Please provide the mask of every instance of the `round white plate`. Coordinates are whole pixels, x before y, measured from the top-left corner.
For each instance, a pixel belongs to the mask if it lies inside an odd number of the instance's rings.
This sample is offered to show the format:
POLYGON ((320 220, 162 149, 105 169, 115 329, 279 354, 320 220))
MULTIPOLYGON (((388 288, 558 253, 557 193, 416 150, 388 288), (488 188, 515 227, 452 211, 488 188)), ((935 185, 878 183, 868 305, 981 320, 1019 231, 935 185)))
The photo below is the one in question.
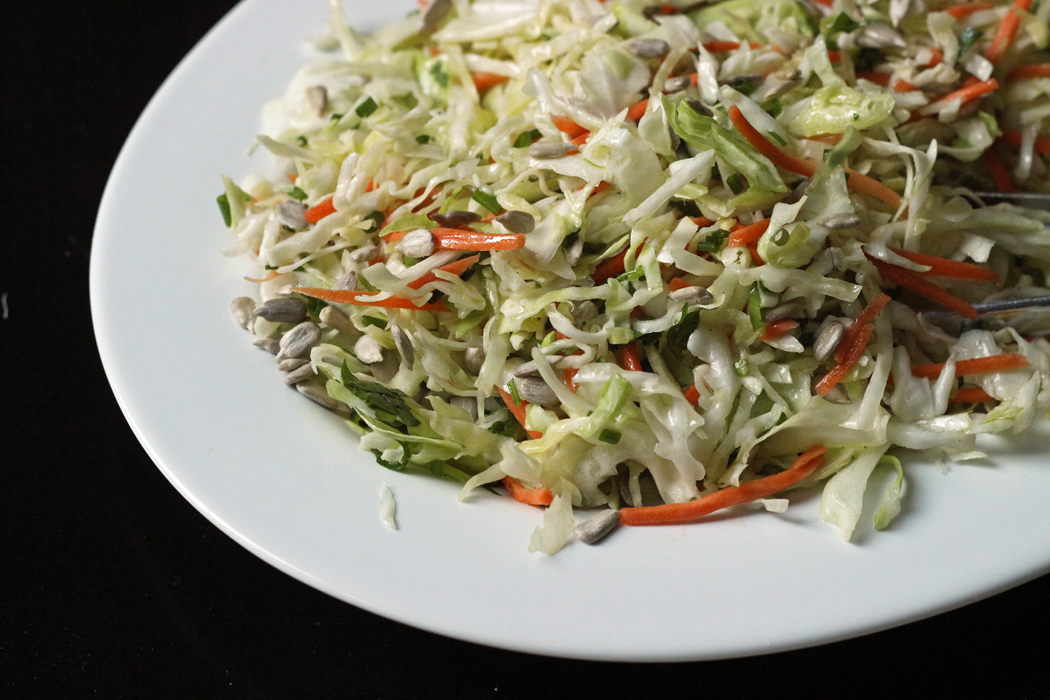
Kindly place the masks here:
MULTIPOLYGON (((689 527, 622 529, 596 548, 574 543, 554 557, 527 553, 530 534, 542 512, 484 492, 465 504, 457 501, 458 485, 385 470, 358 449, 342 421, 283 386, 272 356, 251 346, 251 336, 234 325, 228 308, 231 298, 251 292, 245 262, 219 254, 232 243, 215 204, 224 171, 239 179, 254 166, 244 157, 266 100, 279 95, 305 58, 302 38, 321 33, 327 14, 323 0, 249 0, 236 8, 192 51, 155 96, 130 135, 108 182, 97 222, 91 264, 91 301, 99 349, 116 397, 141 443, 174 486, 213 523, 255 554, 290 575, 347 602, 410 625, 470 641, 541 654, 611 660, 686 660, 738 656, 806 646, 872 632, 963 605, 1040 575, 1050 566, 1050 470, 1045 468, 1046 429, 1015 442, 988 440, 989 460, 955 466, 942 475, 932 465, 910 464, 905 511, 887 532, 872 533, 870 511, 851 545, 818 518, 816 494, 798 494, 784 516, 761 512, 723 516, 689 527), (379 494, 383 482, 396 494, 399 531, 388 530, 378 518, 379 494)), ((368 31, 412 8, 412 0, 382 3, 347 2, 354 26, 368 31)))

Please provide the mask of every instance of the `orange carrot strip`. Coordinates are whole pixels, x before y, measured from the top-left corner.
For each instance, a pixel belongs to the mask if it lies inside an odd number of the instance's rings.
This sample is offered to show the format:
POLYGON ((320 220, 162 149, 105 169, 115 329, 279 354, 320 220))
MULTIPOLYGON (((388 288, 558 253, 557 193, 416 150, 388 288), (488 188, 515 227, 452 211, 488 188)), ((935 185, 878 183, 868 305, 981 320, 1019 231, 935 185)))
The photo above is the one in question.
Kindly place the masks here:
POLYGON ((943 62, 944 58, 943 52, 939 49, 931 46, 930 50, 932 55, 930 62, 925 66, 928 68, 933 67, 943 62))
POLYGON ((983 280, 999 282, 999 275, 992 270, 981 265, 963 262, 923 253, 893 249, 895 253, 913 262, 930 267, 929 274, 962 279, 983 280))
POLYGON ((570 143, 577 146, 582 146, 588 140, 591 135, 589 131, 585 131, 585 132, 571 139, 570 143))
POLYGON ((729 111, 730 119, 744 137, 763 155, 779 167, 806 177, 812 177, 818 167, 817 163, 800 159, 787 155, 771 143, 747 121, 737 105, 732 105, 729 111))
POLYGON ((800 455, 788 469, 780 473, 746 482, 739 486, 725 488, 690 502, 644 507, 625 508, 620 511, 620 522, 625 525, 639 526, 650 525, 679 524, 690 522, 727 507, 774 495, 798 483, 815 472, 822 462, 828 448, 818 445, 800 455))
POLYGON ((823 397, 846 376, 862 355, 874 331, 874 326, 870 323, 861 327, 851 336, 849 344, 845 336, 836 352, 837 364, 821 379, 815 387, 815 393, 823 397))
POLYGON ((478 93, 482 93, 493 87, 509 80, 507 76, 484 72, 472 73, 472 80, 478 93))
POLYGON ((755 266, 760 266, 765 264, 765 262, 760 256, 757 249, 757 242, 750 242, 745 245, 749 251, 751 259, 755 266))
POLYGON ((936 113, 940 109, 938 106, 950 101, 957 99, 964 103, 970 100, 991 92, 999 88, 999 84, 996 79, 992 78, 985 81, 977 81, 962 87, 939 98, 934 102, 919 111, 925 115, 936 113))
POLYGON ((833 0, 813 0, 818 4, 823 5, 826 7, 832 7, 833 3, 833 0))
POLYGON ((950 403, 983 403, 989 401, 997 400, 979 387, 963 387, 958 390, 955 395, 948 399, 950 403))
MULTIPOLYGON (((1020 148, 1022 141, 1022 134, 1018 131, 1004 131, 1001 137, 996 140, 1014 148, 1020 148)), ((1050 138, 1040 136, 1035 139, 1035 151, 1043 155, 1050 155, 1050 138)))
POLYGON ((684 393, 684 396, 689 403, 695 406, 699 404, 700 394, 695 384, 689 387, 684 393))
POLYGON ((692 220, 697 226, 701 228, 713 225, 715 222, 712 220, 702 216, 698 217, 693 217, 692 220))
MULTIPOLYGON (((515 406, 512 395, 500 387, 496 387, 501 395, 508 409, 517 420, 522 427, 525 428, 526 422, 526 408, 528 403, 523 400, 515 406)), ((543 436, 541 432, 535 431, 531 431, 525 430, 532 439, 538 439, 543 436)))
POLYGON ((899 209, 904 199, 893 190, 887 186, 867 176, 847 168, 845 169, 847 176, 847 186, 851 189, 871 196, 882 201, 894 209, 899 209))
MULTIPOLYGON (((480 255, 475 255, 462 258, 439 268, 438 270, 458 276, 464 272, 480 259, 480 255)), ((440 281, 434 271, 430 271, 425 274, 416 280, 408 284, 409 288, 417 290, 431 282, 440 281)))
POLYGON ((1042 77, 1050 77, 1050 63, 1044 63, 1040 64, 1031 64, 1017 67, 1011 71, 1007 78, 1008 81, 1031 78, 1042 77))
POLYGON ((692 73, 687 76, 691 79, 690 80, 692 86, 698 86, 699 77, 697 73, 692 73))
POLYGON ((280 274, 275 270, 271 270, 267 276, 260 278, 253 278, 245 276, 244 279, 247 281, 255 283, 262 283, 270 281, 276 278, 280 274))
POLYGON ((560 131, 570 136, 570 138, 574 138, 588 132, 589 131, 572 120, 564 117, 556 116, 552 116, 551 119, 554 126, 560 131))
POLYGON ((551 490, 543 487, 530 489, 525 487, 514 477, 506 476, 502 481, 503 485, 507 488, 514 500, 528 505, 539 506, 549 506, 553 501, 553 494, 551 490))
POLYGON ((821 134, 804 138, 808 140, 816 141, 832 145, 836 145, 841 141, 842 135, 840 134, 821 134))
MULTIPOLYGON (((599 264, 592 276, 592 280, 597 284, 602 284, 612 277, 615 277, 625 272, 625 258, 630 246, 623 250, 623 251, 599 264)), ((644 241, 636 249, 640 249, 644 241)))
POLYGON ((315 224, 324 218, 336 211, 333 202, 333 198, 329 197, 304 212, 304 217, 308 223, 315 224))
POLYGON ((525 234, 494 234, 480 233, 439 227, 431 230, 435 239, 435 251, 460 250, 471 251, 516 250, 523 248, 525 244, 525 234))
POLYGON ((799 326, 798 321, 791 319, 784 319, 767 324, 761 336, 762 341, 773 340, 783 336, 799 326))
POLYGON ((715 53, 732 51, 737 49, 740 47, 740 43, 731 41, 726 41, 713 41, 704 44, 704 49, 711 53, 715 53))
MULTIPOLYGON (((1030 363, 1023 354, 1008 353, 972 359, 956 361, 956 376, 965 376, 1018 369, 1029 367, 1030 363)), ((912 374, 917 377, 936 379, 944 368, 944 363, 932 363, 912 366, 912 374)))
POLYGON ((768 218, 733 231, 727 239, 727 247, 736 247, 745 246, 751 243, 756 243, 768 228, 771 220, 768 218))
POLYGON ((293 292, 329 302, 346 304, 438 312, 450 312, 449 308, 441 301, 416 305, 413 299, 394 296, 379 300, 369 300, 381 292, 376 292, 345 290, 332 290, 320 288, 294 287, 293 292))
POLYGON ((909 270, 868 257, 878 270, 883 280, 894 282, 899 286, 913 291, 936 303, 952 310, 970 319, 978 319, 978 312, 973 306, 951 293, 919 276, 909 270))
POLYGON ((881 311, 891 300, 889 296, 883 293, 878 294, 853 321, 850 327, 858 327, 866 325, 872 322, 881 311))
POLYGON ((674 291, 691 286, 680 277, 676 277, 669 280, 667 285, 670 290, 674 291))
POLYGON ((642 371, 642 364, 636 347, 636 343, 632 342, 622 347, 620 352, 621 358, 621 364, 623 368, 629 371, 642 371))
POLYGON ((899 79, 893 83, 893 91, 904 93, 905 92, 911 92, 917 90, 916 86, 907 81, 899 79))
POLYGON ((890 74, 875 72, 866 71, 862 72, 856 72, 856 79, 863 79, 884 86, 889 86, 890 74))
POLYGON ((1000 62, 1016 33, 1020 25, 1020 17, 1015 7, 1011 7, 999 25, 984 56, 994 65, 1000 62))
POLYGON ((564 370, 565 383, 574 394, 578 389, 579 385, 574 382, 574 378, 578 372, 577 368, 569 367, 564 370))
POLYGON ((626 116, 637 123, 644 115, 646 111, 648 103, 648 99, 644 99, 629 109, 626 116))
POLYGON ((958 20, 963 19, 977 12, 994 8, 996 4, 989 2, 971 2, 959 4, 944 10, 958 20))

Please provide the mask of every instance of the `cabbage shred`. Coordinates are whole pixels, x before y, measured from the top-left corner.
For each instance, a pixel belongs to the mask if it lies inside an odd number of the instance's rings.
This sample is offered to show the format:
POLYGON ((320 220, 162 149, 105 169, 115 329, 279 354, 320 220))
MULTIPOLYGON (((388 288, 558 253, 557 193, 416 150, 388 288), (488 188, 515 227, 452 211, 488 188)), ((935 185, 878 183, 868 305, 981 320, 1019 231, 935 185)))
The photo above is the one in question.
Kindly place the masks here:
MULTIPOLYGON (((1050 214, 1005 203, 986 206, 971 190, 994 190, 993 157, 1019 189, 1050 193, 1044 140, 1050 118, 1050 77, 1008 78, 1014 67, 1047 60, 1046 0, 1022 12, 1022 25, 997 66, 982 58, 1009 3, 965 15, 864 1, 729 0, 690 10, 688 2, 561 0, 458 1, 428 29, 415 12, 363 40, 350 30, 336 2, 327 54, 299 71, 284 97, 267 106, 259 144, 274 155, 277 175, 225 183, 219 205, 238 242, 229 253, 250 255, 271 276, 259 285, 262 300, 348 284, 375 300, 408 298, 410 308, 331 303, 349 323, 328 325, 309 356, 317 385, 348 411, 362 444, 384 466, 464 482, 464 492, 509 477, 553 493, 553 503, 530 548, 553 554, 571 537, 574 509, 682 502, 783 469, 815 443, 829 447, 823 466, 804 485, 826 482, 821 514, 848 539, 858 520, 868 474, 884 459, 900 473, 877 516, 880 530, 900 509, 904 470, 891 455, 914 449, 940 460, 975 458, 977 434, 1025 430, 1050 404, 1050 318, 1038 309, 970 325, 954 336, 916 312, 937 306, 879 277, 872 258, 917 273, 966 302, 1045 295, 1050 255, 1050 214), (442 215, 472 212, 465 225, 477 235, 508 233, 495 214, 524 211, 534 222, 520 249, 479 251, 479 260, 460 275, 437 269, 474 253, 443 249, 418 259, 400 253, 390 235, 438 227, 442 215), (813 386, 837 361, 814 353, 815 340, 830 321, 847 325, 883 290, 895 299, 877 316, 860 358, 830 394, 817 396, 813 386), (783 153, 820 164, 811 180, 777 166, 741 134, 727 114, 733 106, 783 153), (934 276, 907 251, 984 265, 1002 282, 934 276), (956 378, 954 362, 1009 353, 1024 355, 1029 367, 956 378), (904 197, 898 210, 849 187, 847 170, 866 175, 904 197), (288 200, 327 214, 301 228, 278 218, 277 206, 288 200), (973 100, 942 99, 965 85, 995 77, 999 88, 973 100), (353 351, 363 334, 377 341, 390 361, 368 364, 353 351), (769 218, 759 240, 734 246, 733 231, 769 218), (556 400, 527 403, 521 387, 541 379, 556 400), (912 366, 944 361, 939 379, 912 376, 912 366), (959 386, 986 391, 979 403, 952 401, 959 386), (535 145, 571 142, 577 149, 550 158, 535 145), (413 360, 397 350, 394 324, 411 338, 413 360), (767 333, 773 320, 795 320, 787 333, 767 333), (513 375, 527 361, 537 368, 527 380, 513 375), (415 309, 439 301, 448 312, 415 309), (628 370, 625 351, 642 364, 628 370)), ((253 332, 261 338, 279 338, 294 325, 255 318, 253 332)), ((319 324, 326 303, 310 298, 308 316, 319 324)))

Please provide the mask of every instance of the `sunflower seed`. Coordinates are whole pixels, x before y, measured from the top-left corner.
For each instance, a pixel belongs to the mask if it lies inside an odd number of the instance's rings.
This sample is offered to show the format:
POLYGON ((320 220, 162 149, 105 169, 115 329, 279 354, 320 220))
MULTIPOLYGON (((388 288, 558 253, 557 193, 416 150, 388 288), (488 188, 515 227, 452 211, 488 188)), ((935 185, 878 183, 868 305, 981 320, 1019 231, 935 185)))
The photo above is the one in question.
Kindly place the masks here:
POLYGON ((737 76, 730 79, 726 84, 735 89, 740 90, 741 88, 753 90, 763 83, 765 79, 764 75, 754 74, 737 76))
POLYGON ((379 382, 385 384, 391 381, 397 373, 399 369, 399 363, 394 357, 392 353, 384 353, 381 361, 370 364, 370 368, 375 379, 379 382))
POLYGON ((378 251, 378 246, 369 244, 357 249, 350 253, 349 257, 352 262, 358 263, 368 261, 375 257, 378 251))
POLYGON ((636 39, 629 44, 627 48, 630 53, 639 58, 661 58, 667 55, 670 51, 670 45, 664 40, 653 38, 644 38, 640 39, 636 39))
POLYGON ((668 298, 672 301, 681 302, 688 304, 699 304, 697 305, 709 304, 713 299, 713 295, 704 287, 694 285, 686 287, 673 291, 668 294, 668 298))
POLYGON ((321 117, 328 108, 328 96, 327 89, 321 85, 316 85, 306 88, 304 95, 307 103, 316 116, 321 117))
POLYGON ((267 301, 255 309, 254 315, 275 323, 299 323, 307 316, 307 304, 303 299, 295 297, 279 297, 267 301))
POLYGON ((293 199, 288 199, 279 203, 275 209, 276 219, 283 225, 296 231, 308 228, 309 226, 304 214, 305 209, 303 205, 293 199))
POLYGON ((534 217, 526 212, 517 210, 511 210, 495 218, 495 222, 499 223, 510 232, 522 234, 532 232, 535 227, 535 221, 534 217))
POLYGON ((835 230, 844 230, 856 227, 861 223, 860 217, 851 213, 840 213, 825 217, 817 222, 820 226, 835 230))
POLYGON ((364 363, 369 364, 380 362, 384 359, 383 347, 371 336, 366 334, 360 337, 356 342, 354 348, 354 353, 359 360, 364 363))
POLYGON ((893 29, 890 25, 880 22, 865 25, 857 37, 856 42, 860 47, 879 49, 891 47, 905 48, 906 43, 898 32, 893 29))
POLYGON ((254 341, 253 345, 270 353, 276 356, 280 351, 280 347, 279 340, 275 338, 261 338, 254 341))
POLYGON ((711 117, 715 114, 710 108, 694 98, 689 98, 684 101, 695 112, 700 115, 711 117))
POLYGON ((314 323, 310 321, 304 321, 286 333, 280 340, 281 351, 278 355, 278 361, 290 358, 302 357, 308 353, 312 347, 318 343, 321 337, 320 328, 314 323))
POLYGON ((551 141, 540 141, 529 146, 528 153, 531 157, 539 159, 553 159, 562 157, 577 150, 577 146, 570 143, 551 141))
POLYGON ((463 396, 452 396, 449 401, 450 404, 466 411, 470 414, 472 420, 477 422, 478 416, 478 409, 477 400, 471 397, 463 396))
POLYGON ((536 376, 539 376, 540 371, 538 365, 533 359, 518 366, 513 372, 513 376, 520 378, 536 376))
POLYGON ((459 228, 480 221, 482 218, 480 214, 473 212, 461 210, 450 210, 444 213, 440 213, 436 212, 429 215, 432 220, 443 227, 454 228, 459 228))
POLYGON ((782 95, 800 84, 801 80, 797 78, 791 79, 783 79, 773 78, 778 81, 764 93, 763 97, 767 100, 782 95))
POLYGON ((353 325, 349 318, 339 310, 327 305, 326 307, 321 310, 318 320, 341 333, 348 335, 355 338, 359 332, 353 325))
POLYGON ((410 334, 399 326, 395 324, 391 324, 390 330, 393 336, 394 342, 406 365, 411 370, 414 363, 414 353, 410 334))
POLYGON ((516 380, 517 389, 520 396, 524 401, 546 407, 557 406, 560 402, 554 390, 541 377, 524 377, 516 380))
POLYGON ((231 302, 231 311, 237 325, 245 329, 249 329, 252 322, 252 315, 256 305, 254 300, 249 297, 238 297, 231 302))
POLYGON ((418 32, 425 33, 433 30, 450 11, 453 5, 451 0, 433 0, 422 12, 420 16, 419 27, 418 32))
POLYGON ((416 258, 424 258, 429 256, 435 251, 435 240, 433 235, 428 229, 417 229, 406 234, 394 248, 405 256, 416 258))
POLYGON ((832 355, 841 341, 845 331, 845 327, 839 319, 832 319, 827 321, 817 333, 814 342, 813 348, 814 356, 817 360, 822 362, 832 355))
POLYGON ((566 263, 571 267, 574 267, 579 261, 583 251, 583 239, 578 236, 576 239, 568 249, 565 254, 566 263))
POLYGON ((357 272, 353 270, 348 270, 332 287, 333 290, 345 290, 352 291, 357 289, 357 272))
POLYGON ((280 361, 278 367, 279 371, 289 372, 297 369, 305 364, 309 363, 308 358, 288 358, 280 361))
POLYGON ((482 368, 485 358, 485 354, 482 348, 472 347, 466 350, 464 354, 464 368, 472 375, 478 375, 482 368))
POLYGON ((320 385, 313 383, 301 383, 294 386, 303 395, 324 407, 332 410, 341 411, 345 411, 345 407, 339 402, 329 397, 326 390, 320 385))
POLYGON ((595 544, 613 531, 619 524, 619 512, 615 510, 606 510, 576 526, 574 533, 577 539, 586 544, 595 544))
POLYGON ((284 378, 285 385, 293 385, 310 380, 316 375, 311 364, 307 362, 289 373, 284 378))
POLYGON ((792 318, 805 308, 805 300, 801 299, 792 299, 762 312, 762 320, 766 322, 773 322, 785 319, 792 318))
POLYGON ((675 93, 686 89, 691 86, 691 78, 688 76, 678 76, 666 80, 664 86, 664 92, 669 93, 675 93))

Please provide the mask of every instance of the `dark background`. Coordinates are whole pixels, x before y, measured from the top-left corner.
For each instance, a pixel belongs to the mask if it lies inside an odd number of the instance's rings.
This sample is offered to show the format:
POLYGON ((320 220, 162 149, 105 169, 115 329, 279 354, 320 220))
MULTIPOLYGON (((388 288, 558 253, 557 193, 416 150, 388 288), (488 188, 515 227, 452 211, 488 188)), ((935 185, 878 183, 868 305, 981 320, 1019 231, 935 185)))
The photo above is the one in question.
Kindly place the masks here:
POLYGON ((132 435, 106 382, 93 339, 88 300, 88 264, 94 218, 106 179, 123 141, 153 92, 185 53, 234 4, 228 0, 165 2, 126 1, 102 3, 21 2, 5 5, 3 19, 2 190, 7 212, 0 227, 0 292, 7 293, 8 317, 0 322, 0 354, 4 376, 0 421, 0 693, 7 697, 148 697, 533 698, 547 695, 596 696, 786 697, 991 696, 1002 698, 1049 697, 1050 576, 965 608, 884 633, 816 648, 742 660, 690 664, 638 665, 564 661, 490 649, 429 634, 374 616, 318 592, 264 564, 213 527, 168 484, 132 435))

